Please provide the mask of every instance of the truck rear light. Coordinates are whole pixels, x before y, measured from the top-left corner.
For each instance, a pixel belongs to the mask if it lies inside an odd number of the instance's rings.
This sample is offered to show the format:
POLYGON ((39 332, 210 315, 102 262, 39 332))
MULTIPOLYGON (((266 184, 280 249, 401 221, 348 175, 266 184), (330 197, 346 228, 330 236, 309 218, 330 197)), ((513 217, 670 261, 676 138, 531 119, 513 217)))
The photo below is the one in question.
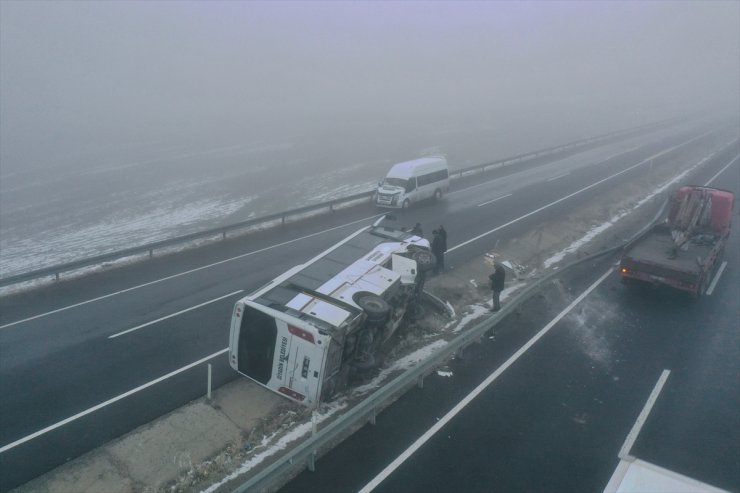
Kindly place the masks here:
POLYGON ((288 329, 290 333, 313 344, 315 343, 313 335, 309 332, 294 326, 288 324, 288 329))
POLYGON ((293 390, 286 387, 280 387, 278 390, 279 392, 284 394, 300 402, 302 402, 305 398, 305 396, 293 390))
POLYGON ((623 267, 620 268, 620 272, 623 274, 628 274, 629 272, 629 268, 623 266, 623 267))

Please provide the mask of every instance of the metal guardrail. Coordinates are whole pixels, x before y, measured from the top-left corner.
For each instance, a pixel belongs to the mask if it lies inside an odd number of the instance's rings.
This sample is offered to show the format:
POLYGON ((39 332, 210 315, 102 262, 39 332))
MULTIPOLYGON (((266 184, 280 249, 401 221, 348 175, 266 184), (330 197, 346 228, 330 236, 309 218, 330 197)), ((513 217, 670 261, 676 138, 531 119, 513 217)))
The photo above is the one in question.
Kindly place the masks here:
MULTIPOLYGON (((228 225, 222 226, 146 244, 40 269, 21 274, 0 278, 0 287, 49 276, 53 276, 58 280, 61 273, 145 253, 152 257, 155 250, 174 246, 198 240, 220 236, 225 240, 228 232, 279 221, 284 224, 287 219, 322 210, 330 212, 340 205, 371 198, 375 191, 369 190, 340 198, 252 219, 228 225)), ((633 128, 609 133, 515 156, 451 171, 450 177, 454 179, 476 171, 481 172, 576 148, 618 136, 623 136, 668 124, 677 120, 673 118, 633 128)))
POLYGON ((320 452, 347 435, 348 431, 354 427, 363 425, 368 422, 374 423, 377 414, 393 400, 415 385, 421 386, 425 377, 429 375, 452 357, 461 355, 465 348, 478 341, 490 330, 527 300, 535 294, 548 282, 576 266, 627 247, 646 234, 655 223, 662 217, 669 201, 665 199, 658 212, 650 222, 629 239, 622 244, 585 257, 569 264, 563 268, 548 274, 527 287, 510 301, 503 305, 501 310, 495 315, 460 334, 417 366, 408 370, 378 390, 344 414, 258 473, 251 477, 235 489, 233 493, 261 493, 278 487, 281 480, 296 472, 297 467, 302 466, 313 471, 320 452))

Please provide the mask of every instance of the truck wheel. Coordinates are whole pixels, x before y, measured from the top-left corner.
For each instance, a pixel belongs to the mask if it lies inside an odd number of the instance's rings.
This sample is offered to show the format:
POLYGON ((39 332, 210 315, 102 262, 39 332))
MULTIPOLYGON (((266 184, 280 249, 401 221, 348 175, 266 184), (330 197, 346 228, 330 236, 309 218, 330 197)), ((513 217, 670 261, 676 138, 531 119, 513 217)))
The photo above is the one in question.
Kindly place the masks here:
POLYGON ((428 272, 433 268, 434 264, 434 259, 431 252, 424 250, 413 252, 412 259, 417 263, 417 267, 420 272, 428 272))
POLYGON ((440 189, 436 189, 434 193, 434 199, 435 201, 439 201, 442 197, 442 192, 440 189))
POLYGON ((365 312, 369 321, 381 321, 385 319, 390 312, 390 305, 382 298, 373 294, 368 294, 358 298, 357 303, 365 312))

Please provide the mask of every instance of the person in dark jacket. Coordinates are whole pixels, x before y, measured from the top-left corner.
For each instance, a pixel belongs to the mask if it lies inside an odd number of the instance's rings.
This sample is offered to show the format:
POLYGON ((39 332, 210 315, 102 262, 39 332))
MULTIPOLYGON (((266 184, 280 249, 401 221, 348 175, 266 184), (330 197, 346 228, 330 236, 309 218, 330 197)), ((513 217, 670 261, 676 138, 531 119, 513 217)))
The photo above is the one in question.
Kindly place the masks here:
POLYGON ((442 239, 444 252, 446 253, 447 249, 447 233, 443 226, 444 225, 440 225, 437 231, 442 239))
POLYGON ((413 228, 410 232, 410 233, 420 237, 423 237, 423 233, 421 224, 417 222, 413 228))
POLYGON ((493 294, 493 305, 491 311, 500 311, 500 293, 504 290, 505 274, 505 268, 498 261, 494 261, 494 272, 489 277, 493 294))
POLYGON ((444 254, 446 249, 444 243, 445 243, 441 235, 438 230, 433 230, 433 239, 431 243, 431 249, 433 254, 435 255, 436 261, 434 269, 434 273, 437 274, 444 269, 444 254))

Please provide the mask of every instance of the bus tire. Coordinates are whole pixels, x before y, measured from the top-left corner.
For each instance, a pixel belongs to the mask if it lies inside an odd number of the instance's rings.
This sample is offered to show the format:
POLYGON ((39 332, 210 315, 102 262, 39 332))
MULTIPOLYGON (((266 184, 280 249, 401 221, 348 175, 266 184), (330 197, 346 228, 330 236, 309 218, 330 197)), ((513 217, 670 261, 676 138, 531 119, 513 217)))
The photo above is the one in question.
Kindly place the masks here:
POLYGON ((417 264, 417 269, 421 272, 427 272, 431 270, 434 266, 435 260, 431 252, 424 250, 420 250, 413 253, 412 258, 417 264))
POLYGON ((358 298, 357 303, 367 315, 367 319, 370 321, 381 321, 386 319, 390 312, 390 306, 382 297, 372 294, 368 294, 358 298))

